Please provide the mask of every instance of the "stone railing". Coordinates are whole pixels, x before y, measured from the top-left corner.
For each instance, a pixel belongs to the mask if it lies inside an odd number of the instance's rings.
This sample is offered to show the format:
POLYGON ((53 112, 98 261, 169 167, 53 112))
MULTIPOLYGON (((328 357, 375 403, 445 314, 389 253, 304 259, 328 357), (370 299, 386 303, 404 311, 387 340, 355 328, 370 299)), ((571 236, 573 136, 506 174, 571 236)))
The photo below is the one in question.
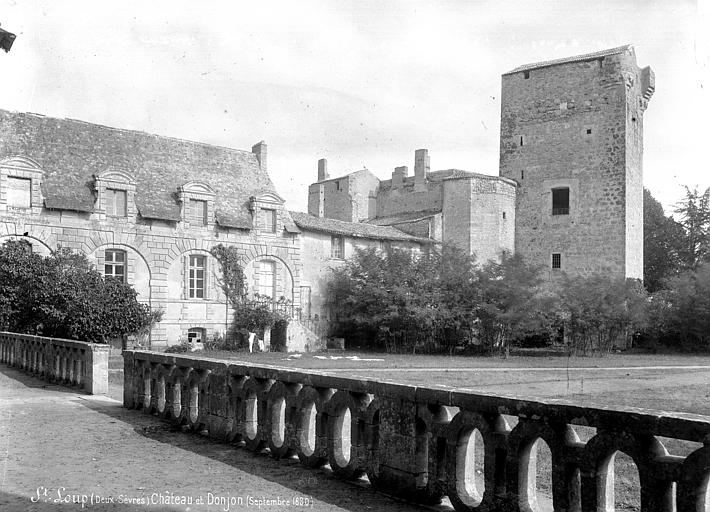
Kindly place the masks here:
POLYGON ((581 407, 553 400, 535 401, 441 389, 339 377, 315 372, 309 373, 216 360, 128 350, 124 354, 124 407, 139 408, 225 442, 243 442, 250 451, 268 448, 274 458, 297 456, 308 468, 329 465, 336 476, 351 480, 366 474, 373 487, 421 503, 435 503, 446 495, 457 511, 537 511, 544 496, 538 496, 537 447, 540 439, 548 446, 551 459, 551 493, 555 511, 609 512, 614 510, 614 462, 617 451, 629 455, 636 466, 640 483, 640 511, 691 512, 710 510, 710 417, 643 410, 581 407), (662 438, 690 442, 692 453, 682 456, 669 454, 662 438), (585 443, 577 433, 582 428, 592 435, 585 443), (476 468, 483 470, 477 480, 476 468))
POLYGON ((107 345, 5 332, 0 332, 0 361, 34 374, 47 381, 80 387, 90 394, 108 394, 108 359, 109 349, 107 345))

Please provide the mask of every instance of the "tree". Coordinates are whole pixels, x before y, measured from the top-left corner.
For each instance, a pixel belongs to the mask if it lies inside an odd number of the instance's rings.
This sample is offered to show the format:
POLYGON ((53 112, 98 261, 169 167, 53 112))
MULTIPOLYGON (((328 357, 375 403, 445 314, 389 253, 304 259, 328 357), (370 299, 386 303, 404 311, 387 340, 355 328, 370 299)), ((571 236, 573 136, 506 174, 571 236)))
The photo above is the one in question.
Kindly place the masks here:
POLYGON ((685 250, 687 241, 683 227, 671 217, 665 215, 662 205, 653 197, 648 189, 644 189, 644 284, 649 292, 655 292, 661 288, 664 279, 677 275, 683 269, 683 262, 681 256, 685 250))
POLYGON ((681 256, 686 268, 695 269, 710 257, 710 188, 706 189, 704 193, 700 193, 697 187, 691 189, 685 186, 686 196, 678 204, 675 211, 680 217, 680 222, 686 232, 686 242, 681 256))
POLYGON ((555 326, 556 296, 551 290, 544 286, 540 267, 527 264, 520 255, 513 255, 503 252, 499 262, 489 261, 478 271, 479 297, 476 315, 480 334, 489 351, 497 350, 505 353, 512 343, 531 336, 551 334, 555 326))
POLYGON ((619 278, 611 278, 604 274, 594 274, 589 276, 565 277, 562 285, 558 288, 560 296, 560 308, 559 317, 572 348, 577 354, 588 354, 594 352, 608 353, 613 347, 615 343, 644 328, 647 320, 648 303, 646 291, 638 280, 619 278))
POLYGON ((688 270, 666 281, 666 288, 653 294, 651 302, 652 311, 649 334, 657 341, 691 350, 706 349, 710 348, 710 263, 706 262, 699 265, 696 270, 688 270))
POLYGON ((112 278, 106 279, 92 267, 84 255, 65 249, 59 249, 46 258, 32 253, 30 244, 25 241, 10 241, 0 247, 0 304, 2 308, 1 318, 5 328, 17 332, 103 343, 111 339, 140 333, 161 317, 161 312, 152 312, 148 306, 137 302, 137 294, 130 285, 112 278))
POLYGON ((370 345, 390 351, 450 349, 469 333, 475 318, 475 296, 476 284, 475 263, 471 256, 452 246, 445 245, 440 248, 431 248, 417 256, 410 251, 394 249, 384 252, 372 248, 359 250, 341 267, 333 270, 328 286, 329 301, 341 332, 347 332, 350 339, 358 338, 370 345))

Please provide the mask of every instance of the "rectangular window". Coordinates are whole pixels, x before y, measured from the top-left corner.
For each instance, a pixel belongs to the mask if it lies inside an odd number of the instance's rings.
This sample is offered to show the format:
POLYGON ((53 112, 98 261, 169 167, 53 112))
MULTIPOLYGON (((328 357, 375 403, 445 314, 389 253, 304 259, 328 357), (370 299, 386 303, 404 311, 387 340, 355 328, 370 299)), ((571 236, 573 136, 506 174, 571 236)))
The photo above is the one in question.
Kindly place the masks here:
POLYGON ((553 253, 552 256, 552 269, 561 269, 561 254, 559 253, 553 253))
POLYGON ((7 180, 7 205, 16 208, 31 208, 31 179, 14 177, 9 176, 7 180))
POLYGON ((109 278, 116 279, 122 282, 126 282, 126 252, 121 250, 105 250, 105 259, 104 274, 105 278, 109 278))
POLYGON ((569 188, 558 188, 556 189, 552 189, 552 215, 569 215, 569 188))
POLYGON ((106 189, 106 213, 108 216, 121 217, 127 217, 127 192, 124 190, 106 189))
POLYGON ((272 209, 262 209, 262 225, 261 229, 266 232, 272 233, 276 233, 277 221, 277 214, 276 210, 272 209))
POLYGON ((208 216, 207 215, 207 201, 191 199, 189 200, 188 221, 191 225, 198 226, 203 226, 207 225, 208 216))
POLYGON ((205 271, 206 257, 201 255, 189 255, 188 276, 188 282, 189 298, 205 298, 205 271))
POLYGON ((335 235, 331 237, 331 258, 340 259, 344 259, 344 240, 342 236, 335 235))
POLYGON ((188 343, 201 343, 206 339, 205 330, 204 328, 189 328, 188 331, 188 343))
POLYGON ((276 293, 275 281, 276 273, 275 262, 271 261, 261 261, 259 264, 259 271, 258 294, 275 300, 275 291, 276 293))

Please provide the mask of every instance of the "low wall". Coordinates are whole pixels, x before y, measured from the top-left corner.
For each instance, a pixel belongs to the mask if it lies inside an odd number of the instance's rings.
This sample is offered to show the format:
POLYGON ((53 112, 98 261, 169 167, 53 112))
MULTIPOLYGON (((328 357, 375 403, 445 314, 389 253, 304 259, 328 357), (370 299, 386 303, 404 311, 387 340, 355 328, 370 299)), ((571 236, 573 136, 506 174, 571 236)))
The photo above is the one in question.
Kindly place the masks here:
POLYGON ((350 479, 366 474, 374 487, 416 502, 433 503, 447 495, 457 511, 536 511, 538 507, 535 443, 542 439, 551 450, 553 510, 560 512, 596 512, 613 510, 614 456, 619 451, 631 456, 638 469, 642 511, 691 512, 708 510, 710 463, 710 417, 643 410, 581 407, 553 400, 535 401, 441 389, 338 377, 315 372, 309 373, 201 358, 128 350, 124 354, 124 406, 161 416, 227 443, 242 441, 249 450, 269 449, 272 456, 282 458, 296 455, 304 465, 315 468, 329 463, 335 476, 350 479), (690 455, 683 457, 669 454, 661 437, 697 442, 690 455), (593 436, 585 442, 580 439, 576 425, 592 427, 593 436), (483 479, 476 484, 473 455, 482 461, 483 479))
POLYGON ((90 394, 108 394, 108 362, 109 346, 77 341, 4 332, 0 332, 0 362, 22 369, 48 381, 80 387, 90 394))

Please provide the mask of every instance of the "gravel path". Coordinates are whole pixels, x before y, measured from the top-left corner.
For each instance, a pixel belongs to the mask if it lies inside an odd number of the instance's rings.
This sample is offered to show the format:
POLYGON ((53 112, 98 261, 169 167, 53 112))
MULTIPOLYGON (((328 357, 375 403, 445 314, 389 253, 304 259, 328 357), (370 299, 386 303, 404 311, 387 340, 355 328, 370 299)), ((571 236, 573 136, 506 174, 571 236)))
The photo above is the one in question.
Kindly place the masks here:
POLYGON ((124 409, 121 403, 110 398, 85 395, 71 389, 47 384, 3 365, 0 369, 0 510, 4 512, 83 510, 160 511, 230 511, 234 510, 291 511, 302 509, 321 511, 369 511, 400 512, 425 509, 390 499, 364 486, 337 480, 323 470, 304 469, 297 460, 279 461, 195 435, 176 431, 168 424, 141 412, 124 409), (97 503, 97 495, 109 503, 97 503))

